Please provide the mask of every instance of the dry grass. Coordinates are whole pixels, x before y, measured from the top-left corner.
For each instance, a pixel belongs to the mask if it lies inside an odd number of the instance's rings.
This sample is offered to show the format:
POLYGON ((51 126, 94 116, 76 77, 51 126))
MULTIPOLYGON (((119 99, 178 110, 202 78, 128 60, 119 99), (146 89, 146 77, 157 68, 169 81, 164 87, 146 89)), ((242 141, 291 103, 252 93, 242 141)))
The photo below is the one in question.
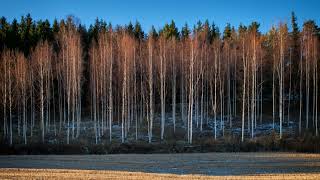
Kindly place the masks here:
POLYGON ((127 179, 131 180, 144 179, 151 179, 155 180, 160 179, 320 179, 320 173, 309 173, 279 174, 272 174, 250 175, 228 176, 216 176, 194 175, 181 175, 169 174, 155 173, 133 172, 116 171, 98 170, 73 170, 51 169, 15 169, 5 168, 0 170, 0 179, 127 179))

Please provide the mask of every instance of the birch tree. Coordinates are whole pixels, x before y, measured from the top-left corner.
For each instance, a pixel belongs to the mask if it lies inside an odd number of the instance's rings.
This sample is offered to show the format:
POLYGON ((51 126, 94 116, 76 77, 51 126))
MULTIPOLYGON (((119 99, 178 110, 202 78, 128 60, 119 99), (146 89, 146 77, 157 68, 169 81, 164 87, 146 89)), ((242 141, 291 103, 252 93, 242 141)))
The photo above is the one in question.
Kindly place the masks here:
POLYGON ((22 104, 22 117, 23 127, 22 126, 23 132, 22 130, 24 144, 27 144, 27 92, 29 84, 28 79, 28 74, 27 74, 29 70, 28 68, 28 64, 26 59, 22 53, 18 53, 17 55, 17 59, 15 71, 15 75, 16 89, 18 90, 17 101, 17 105, 22 104))
POLYGON ((49 99, 46 99, 45 91, 46 85, 46 80, 48 73, 51 61, 52 61, 52 48, 47 41, 44 42, 40 42, 37 46, 32 54, 32 66, 35 70, 36 68, 35 74, 39 92, 40 115, 40 122, 42 141, 44 144, 45 140, 45 111, 45 101, 49 99))
POLYGON ((72 121, 72 139, 76 138, 75 137, 75 124, 77 121, 77 128, 80 128, 81 120, 81 91, 82 69, 82 53, 81 38, 79 33, 76 28, 74 23, 72 17, 69 17, 66 26, 61 29, 59 33, 60 59, 62 65, 60 71, 61 71, 62 85, 64 86, 64 90, 67 109, 66 107, 67 130, 67 145, 70 141, 70 121, 72 121))
POLYGON ((162 36, 160 36, 159 43, 159 55, 160 63, 158 69, 159 67, 160 85, 160 93, 161 111, 161 139, 162 141, 164 136, 165 122, 165 112, 166 90, 166 86, 167 62, 167 58, 168 54, 167 49, 167 42, 166 37, 162 36))
POLYGON ((148 107, 149 107, 148 126, 148 142, 151 143, 152 141, 153 121, 154 117, 154 113, 153 90, 153 67, 154 49, 154 41, 155 41, 153 36, 154 36, 153 32, 152 31, 149 35, 148 42, 148 80, 149 98, 149 102, 148 107))
POLYGON ((280 132, 280 138, 281 140, 283 131, 282 129, 283 119, 284 113, 283 115, 284 107, 284 94, 284 69, 285 57, 288 46, 287 42, 288 38, 288 30, 286 24, 280 24, 279 31, 279 43, 280 49, 279 54, 279 66, 278 70, 279 78, 279 110, 280 132))

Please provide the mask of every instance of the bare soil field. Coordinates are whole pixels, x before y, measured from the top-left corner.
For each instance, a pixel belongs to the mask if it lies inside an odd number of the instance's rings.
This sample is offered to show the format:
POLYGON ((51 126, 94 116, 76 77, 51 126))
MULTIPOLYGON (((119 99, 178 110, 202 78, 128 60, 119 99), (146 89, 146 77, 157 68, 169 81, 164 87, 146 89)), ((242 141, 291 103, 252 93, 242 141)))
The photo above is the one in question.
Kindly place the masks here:
POLYGON ((236 179, 241 178, 254 179, 258 177, 264 179, 320 179, 320 154, 281 153, 193 153, 191 154, 127 154, 105 155, 26 155, 0 156, 0 179, 100 179, 177 179, 181 178, 190 179, 207 179, 211 178, 222 179, 236 179))

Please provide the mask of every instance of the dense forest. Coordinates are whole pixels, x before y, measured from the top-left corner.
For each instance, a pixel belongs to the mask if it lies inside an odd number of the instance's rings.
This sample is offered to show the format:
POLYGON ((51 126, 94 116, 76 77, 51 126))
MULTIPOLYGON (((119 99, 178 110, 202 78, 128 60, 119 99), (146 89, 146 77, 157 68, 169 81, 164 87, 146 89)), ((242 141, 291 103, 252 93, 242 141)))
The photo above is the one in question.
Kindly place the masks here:
POLYGON ((273 131, 278 139, 300 136, 307 133, 318 137, 318 93, 320 50, 320 29, 313 20, 305 21, 299 29, 296 16, 292 13, 290 23, 279 23, 265 33, 260 32, 258 22, 240 26, 236 28, 229 24, 220 32, 218 27, 208 21, 200 22, 190 28, 186 23, 180 31, 173 21, 156 30, 153 26, 148 33, 144 32, 139 22, 116 26, 98 19, 88 29, 76 18, 71 16, 61 20, 54 20, 52 24, 47 20, 34 21, 30 15, 22 16, 19 22, 16 18, 9 23, 4 16, 0 20, 0 51, 1 143, 7 145, 38 143, 74 143, 85 137, 93 144, 115 141, 122 143, 133 141, 155 142, 173 138, 192 144, 202 131, 208 131, 212 139, 219 139, 232 132, 241 141, 257 138, 257 127, 263 124, 270 124, 272 128, 265 131, 273 131), (184 134, 180 136, 166 136, 170 133, 184 134), (57 137, 60 141, 51 141, 57 137), (293 132, 289 133, 289 127, 293 132))

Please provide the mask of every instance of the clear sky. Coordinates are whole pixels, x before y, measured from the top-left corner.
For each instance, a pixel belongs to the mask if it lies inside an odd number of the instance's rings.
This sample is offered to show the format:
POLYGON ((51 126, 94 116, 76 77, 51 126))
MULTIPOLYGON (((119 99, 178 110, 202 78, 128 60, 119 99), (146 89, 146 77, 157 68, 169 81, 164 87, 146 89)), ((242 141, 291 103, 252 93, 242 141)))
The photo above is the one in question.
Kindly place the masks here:
POLYGON ((68 15, 73 15, 77 17, 88 27, 98 17, 114 24, 125 24, 132 20, 133 24, 137 20, 141 23, 144 30, 149 30, 153 24, 157 29, 173 19, 179 28, 186 22, 190 25, 194 24, 199 20, 203 21, 207 18, 210 22, 214 21, 217 26, 222 30, 227 22, 236 27, 241 23, 246 25, 253 21, 258 21, 261 25, 261 31, 266 32, 271 26, 280 22, 286 22, 290 23, 290 17, 291 11, 295 12, 298 18, 299 26, 307 19, 314 19, 319 26, 320 22, 320 0, 103 0, 37 0, 0 0, 1 4, 0 16, 4 16, 11 20, 16 17, 19 21, 21 16, 30 13, 35 20, 47 18, 51 21, 55 18, 59 19, 64 18, 68 15))

